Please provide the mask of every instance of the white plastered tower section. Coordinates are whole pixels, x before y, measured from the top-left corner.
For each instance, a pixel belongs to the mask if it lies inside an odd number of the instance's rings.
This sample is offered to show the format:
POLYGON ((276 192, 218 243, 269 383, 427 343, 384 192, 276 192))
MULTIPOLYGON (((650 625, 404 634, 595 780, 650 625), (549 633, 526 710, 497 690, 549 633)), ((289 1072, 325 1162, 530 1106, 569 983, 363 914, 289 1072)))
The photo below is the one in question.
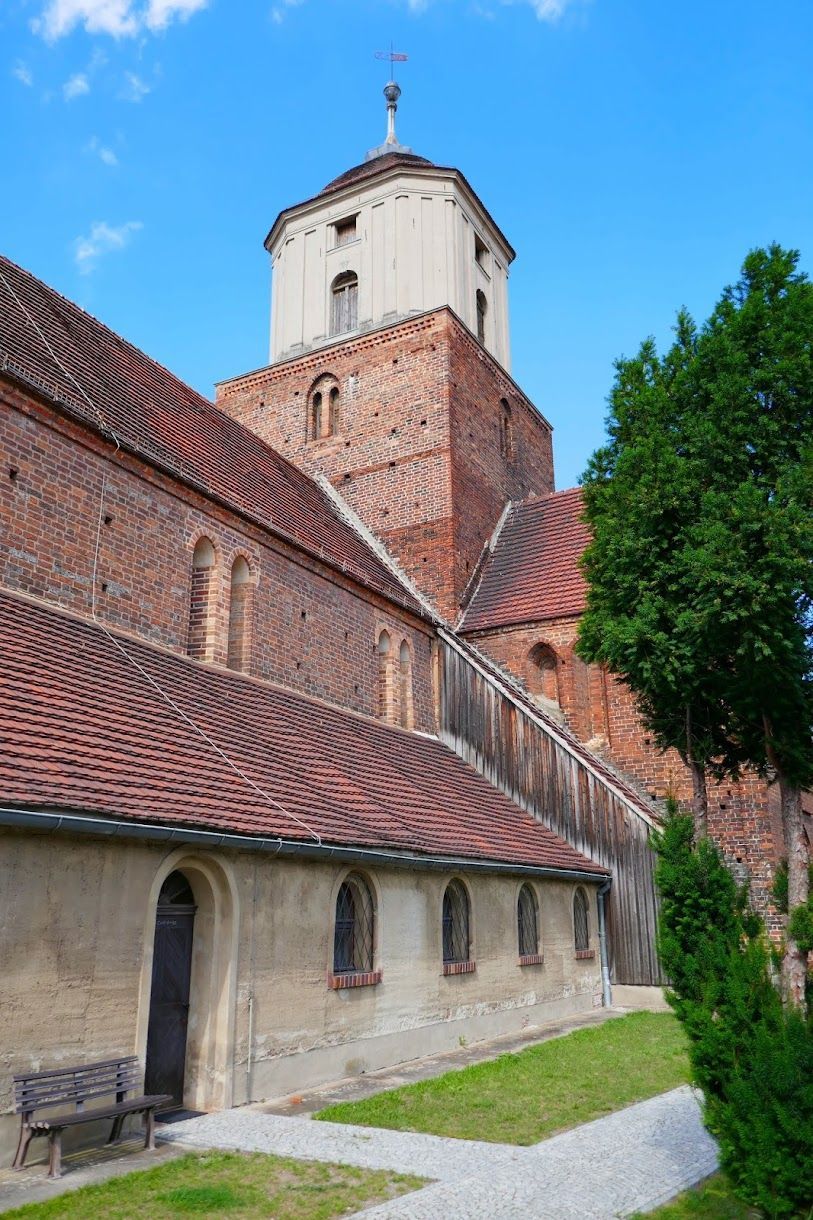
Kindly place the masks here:
POLYGON ((315 197, 281 212, 264 243, 272 257, 271 364, 433 309, 448 305, 508 372, 510 368, 508 308, 508 270, 514 251, 462 174, 456 169, 435 165, 396 142, 395 113, 400 90, 394 81, 387 85, 388 136, 383 144, 369 151, 365 162, 337 178, 315 197), (352 312, 334 309, 335 286, 352 283, 358 281, 352 312))

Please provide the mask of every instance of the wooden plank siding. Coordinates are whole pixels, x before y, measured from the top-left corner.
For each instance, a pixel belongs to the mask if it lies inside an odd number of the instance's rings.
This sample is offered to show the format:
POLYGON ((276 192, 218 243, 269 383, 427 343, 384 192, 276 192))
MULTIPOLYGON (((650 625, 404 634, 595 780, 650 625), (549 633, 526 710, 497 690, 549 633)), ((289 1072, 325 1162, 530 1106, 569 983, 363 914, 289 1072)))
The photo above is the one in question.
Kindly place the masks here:
POLYGON ((573 846, 612 871, 612 886, 607 907, 611 978, 619 984, 658 985, 664 982, 655 950, 657 903, 653 877, 654 855, 649 844, 651 826, 641 811, 583 758, 510 696, 510 688, 493 679, 466 645, 441 638, 439 646, 439 730, 442 740, 490 781, 573 846))

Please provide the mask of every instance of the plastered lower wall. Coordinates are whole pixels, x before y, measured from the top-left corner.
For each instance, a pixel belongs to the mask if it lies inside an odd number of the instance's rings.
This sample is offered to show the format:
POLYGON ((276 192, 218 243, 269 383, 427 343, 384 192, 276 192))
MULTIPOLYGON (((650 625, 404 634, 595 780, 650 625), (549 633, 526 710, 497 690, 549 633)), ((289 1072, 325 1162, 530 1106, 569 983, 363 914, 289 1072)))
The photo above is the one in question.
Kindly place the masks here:
MULTIPOLYGON (((3 980, 0 1066, 0 1163, 10 1163, 19 1121, 11 1115, 11 1076, 19 1072, 145 1051, 156 899, 162 880, 176 867, 189 878, 197 903, 185 1099, 193 1108, 206 1109, 282 1095, 311 1085, 457 1046, 461 1037, 472 1040, 522 1028, 600 1004, 599 959, 575 961, 572 924, 573 882, 536 882, 544 965, 520 967, 517 961, 516 918, 518 878, 463 875, 471 896, 474 974, 442 976, 441 905, 447 875, 378 868, 367 872, 376 900, 376 966, 383 970, 383 981, 375 986, 335 992, 326 985, 331 962, 335 895, 347 869, 333 864, 275 859, 257 854, 195 853, 149 845, 0 830, 0 904, 5 915, 0 946, 0 976, 3 980), (254 1027, 249 1055, 249 1021, 254 1027)), ((595 887, 588 887, 591 905, 591 942, 597 949, 595 887)))

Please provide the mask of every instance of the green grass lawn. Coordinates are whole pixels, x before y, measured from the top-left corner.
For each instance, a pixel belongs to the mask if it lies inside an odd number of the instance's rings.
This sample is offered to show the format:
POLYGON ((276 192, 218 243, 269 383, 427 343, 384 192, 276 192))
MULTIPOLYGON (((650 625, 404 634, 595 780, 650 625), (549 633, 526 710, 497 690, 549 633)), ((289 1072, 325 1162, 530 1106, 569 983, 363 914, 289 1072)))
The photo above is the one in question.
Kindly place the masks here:
POLYGON ((70 1191, 44 1203, 34 1203, 4 1213, 4 1220, 86 1220, 93 1216, 110 1220, 175 1220, 190 1216, 235 1220, 325 1220, 354 1214, 362 1208, 423 1186, 423 1179, 382 1171, 371 1171, 336 1165, 298 1161, 260 1154, 216 1153, 186 1155, 149 1170, 134 1172, 104 1183, 70 1191))
POLYGON ((527 1049, 432 1079, 383 1093, 363 1101, 333 1105, 314 1115, 316 1119, 528 1146, 556 1132, 590 1120, 687 1082, 689 1069, 683 1033, 671 1013, 638 1012, 566 1035, 527 1049))
MULTIPOLYGON (((734 1197, 726 1180, 722 1175, 715 1175, 704 1182, 698 1187, 679 1196, 671 1202, 652 1212, 647 1214, 647 1219, 652 1216, 656 1220, 749 1220, 757 1214, 734 1197)), ((641 1213, 637 1220, 645 1220, 641 1213)))

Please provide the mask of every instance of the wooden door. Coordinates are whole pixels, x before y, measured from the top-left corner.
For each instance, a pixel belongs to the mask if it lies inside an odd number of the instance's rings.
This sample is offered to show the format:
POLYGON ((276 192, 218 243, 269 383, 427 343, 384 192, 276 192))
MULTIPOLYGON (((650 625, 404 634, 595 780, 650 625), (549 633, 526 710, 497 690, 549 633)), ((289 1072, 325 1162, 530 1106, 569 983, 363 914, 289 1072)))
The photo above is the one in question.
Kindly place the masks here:
POLYGON ((175 872, 167 879, 159 897, 156 921, 144 1091, 149 1094, 170 1094, 175 1105, 182 1106, 189 1011, 191 970, 195 909, 191 892, 185 877, 175 872))

